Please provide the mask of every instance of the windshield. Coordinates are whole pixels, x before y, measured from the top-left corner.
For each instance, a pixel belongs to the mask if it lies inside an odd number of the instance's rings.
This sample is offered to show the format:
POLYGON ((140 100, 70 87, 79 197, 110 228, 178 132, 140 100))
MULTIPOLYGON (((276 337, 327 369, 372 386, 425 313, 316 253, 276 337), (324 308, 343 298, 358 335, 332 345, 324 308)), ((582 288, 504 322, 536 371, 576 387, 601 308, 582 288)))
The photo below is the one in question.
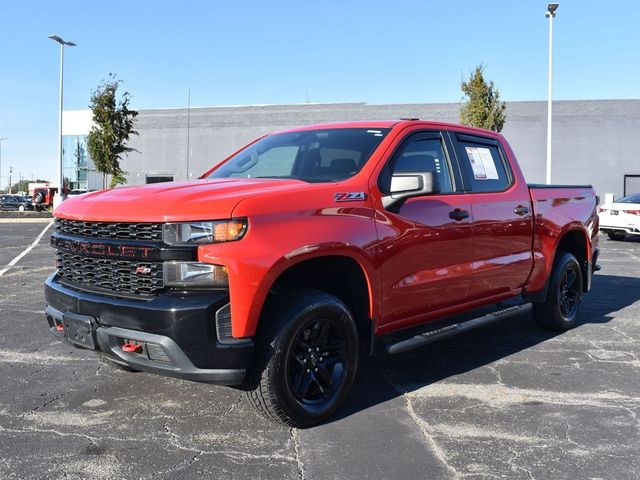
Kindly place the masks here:
POLYGON ((333 182, 343 180, 352 176, 360 170, 390 129, 343 128, 336 129, 313 130, 270 135, 258 141, 240 152, 210 174, 208 178, 274 178, 295 179, 311 182, 333 182))
POLYGON ((640 203, 640 193, 636 193, 638 194, 632 194, 615 201, 615 203, 640 203))

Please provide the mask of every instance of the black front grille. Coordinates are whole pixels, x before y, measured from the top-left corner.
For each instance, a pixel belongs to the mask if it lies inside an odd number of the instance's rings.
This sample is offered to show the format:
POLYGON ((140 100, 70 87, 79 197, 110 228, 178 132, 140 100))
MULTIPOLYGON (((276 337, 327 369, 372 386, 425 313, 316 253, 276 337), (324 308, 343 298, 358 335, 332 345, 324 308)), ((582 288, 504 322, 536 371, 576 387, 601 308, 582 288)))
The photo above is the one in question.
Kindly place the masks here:
POLYGON ((163 264, 150 262, 108 259, 77 255, 69 252, 57 251, 57 268, 61 279, 79 286, 104 289, 119 293, 137 295, 153 295, 164 287, 163 272, 163 264))
POLYGON ((55 223, 55 228, 57 232, 65 234, 83 237, 112 239, 133 240, 162 241, 162 223, 119 223, 101 222, 81 221, 56 218, 55 223))

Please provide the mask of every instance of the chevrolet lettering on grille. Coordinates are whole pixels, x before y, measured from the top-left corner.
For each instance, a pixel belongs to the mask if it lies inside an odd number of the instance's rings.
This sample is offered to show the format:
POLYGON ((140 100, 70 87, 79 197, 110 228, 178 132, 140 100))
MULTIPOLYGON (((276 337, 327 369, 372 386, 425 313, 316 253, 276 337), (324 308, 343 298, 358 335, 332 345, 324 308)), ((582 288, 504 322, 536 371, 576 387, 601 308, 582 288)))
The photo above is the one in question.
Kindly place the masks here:
POLYGON ((51 246, 59 250, 76 254, 93 256, 98 257, 104 257, 134 259, 150 259, 155 248, 148 246, 141 246, 137 245, 96 242, 82 241, 74 240, 53 235, 51 238, 51 246))

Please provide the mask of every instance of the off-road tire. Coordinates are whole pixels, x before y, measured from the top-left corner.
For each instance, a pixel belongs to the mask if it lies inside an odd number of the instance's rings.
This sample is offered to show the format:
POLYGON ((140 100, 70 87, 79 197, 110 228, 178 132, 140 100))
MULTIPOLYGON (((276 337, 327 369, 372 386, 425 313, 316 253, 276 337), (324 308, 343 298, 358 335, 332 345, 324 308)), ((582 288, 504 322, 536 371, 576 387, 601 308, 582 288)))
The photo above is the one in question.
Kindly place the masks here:
POLYGON ((533 315, 537 324, 545 329, 553 331, 565 331, 575 326, 582 301, 583 293, 583 280, 581 268, 575 256, 571 253, 559 252, 552 271, 545 301, 533 304, 533 315))
POLYGON ((319 423, 331 416, 346 398, 356 374, 358 359, 358 336, 354 319, 348 307, 336 297, 320 290, 296 289, 269 298, 260 320, 260 326, 257 333, 253 360, 246 377, 244 387, 248 401, 260 415, 274 422, 297 428, 305 428, 319 423), (306 346, 322 344, 316 340, 326 328, 325 341, 326 348, 310 348, 308 354, 306 346), (341 345, 342 361, 336 362, 337 345, 341 345), (310 392, 308 396, 301 395, 301 390, 310 392), (323 397, 328 393, 332 394, 329 399, 323 397), (318 401, 311 393, 322 398, 318 401), (322 383, 328 381, 322 389, 322 383), (313 365, 317 367, 314 374, 313 365))

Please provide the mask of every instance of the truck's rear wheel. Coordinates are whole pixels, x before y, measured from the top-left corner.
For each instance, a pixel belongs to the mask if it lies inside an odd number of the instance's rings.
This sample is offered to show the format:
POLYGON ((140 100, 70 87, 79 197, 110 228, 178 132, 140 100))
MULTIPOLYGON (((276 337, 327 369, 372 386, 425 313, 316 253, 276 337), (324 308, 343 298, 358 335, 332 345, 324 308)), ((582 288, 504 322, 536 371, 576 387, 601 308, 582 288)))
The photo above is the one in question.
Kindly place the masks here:
POLYGON ((347 306, 333 295, 318 290, 293 290, 284 295, 272 299, 261 319, 261 327, 257 336, 255 357, 247 376, 248 399, 259 414, 275 422, 299 428, 309 427, 322 421, 331 416, 344 400, 355 378, 358 359, 358 337, 353 317, 347 306))
POLYGON ((543 328, 554 331, 566 331, 575 325, 582 300, 583 292, 583 280, 580 266, 575 256, 570 253, 559 253, 559 257, 556 261, 551 276, 545 302, 534 303, 533 308, 534 319, 543 328))

